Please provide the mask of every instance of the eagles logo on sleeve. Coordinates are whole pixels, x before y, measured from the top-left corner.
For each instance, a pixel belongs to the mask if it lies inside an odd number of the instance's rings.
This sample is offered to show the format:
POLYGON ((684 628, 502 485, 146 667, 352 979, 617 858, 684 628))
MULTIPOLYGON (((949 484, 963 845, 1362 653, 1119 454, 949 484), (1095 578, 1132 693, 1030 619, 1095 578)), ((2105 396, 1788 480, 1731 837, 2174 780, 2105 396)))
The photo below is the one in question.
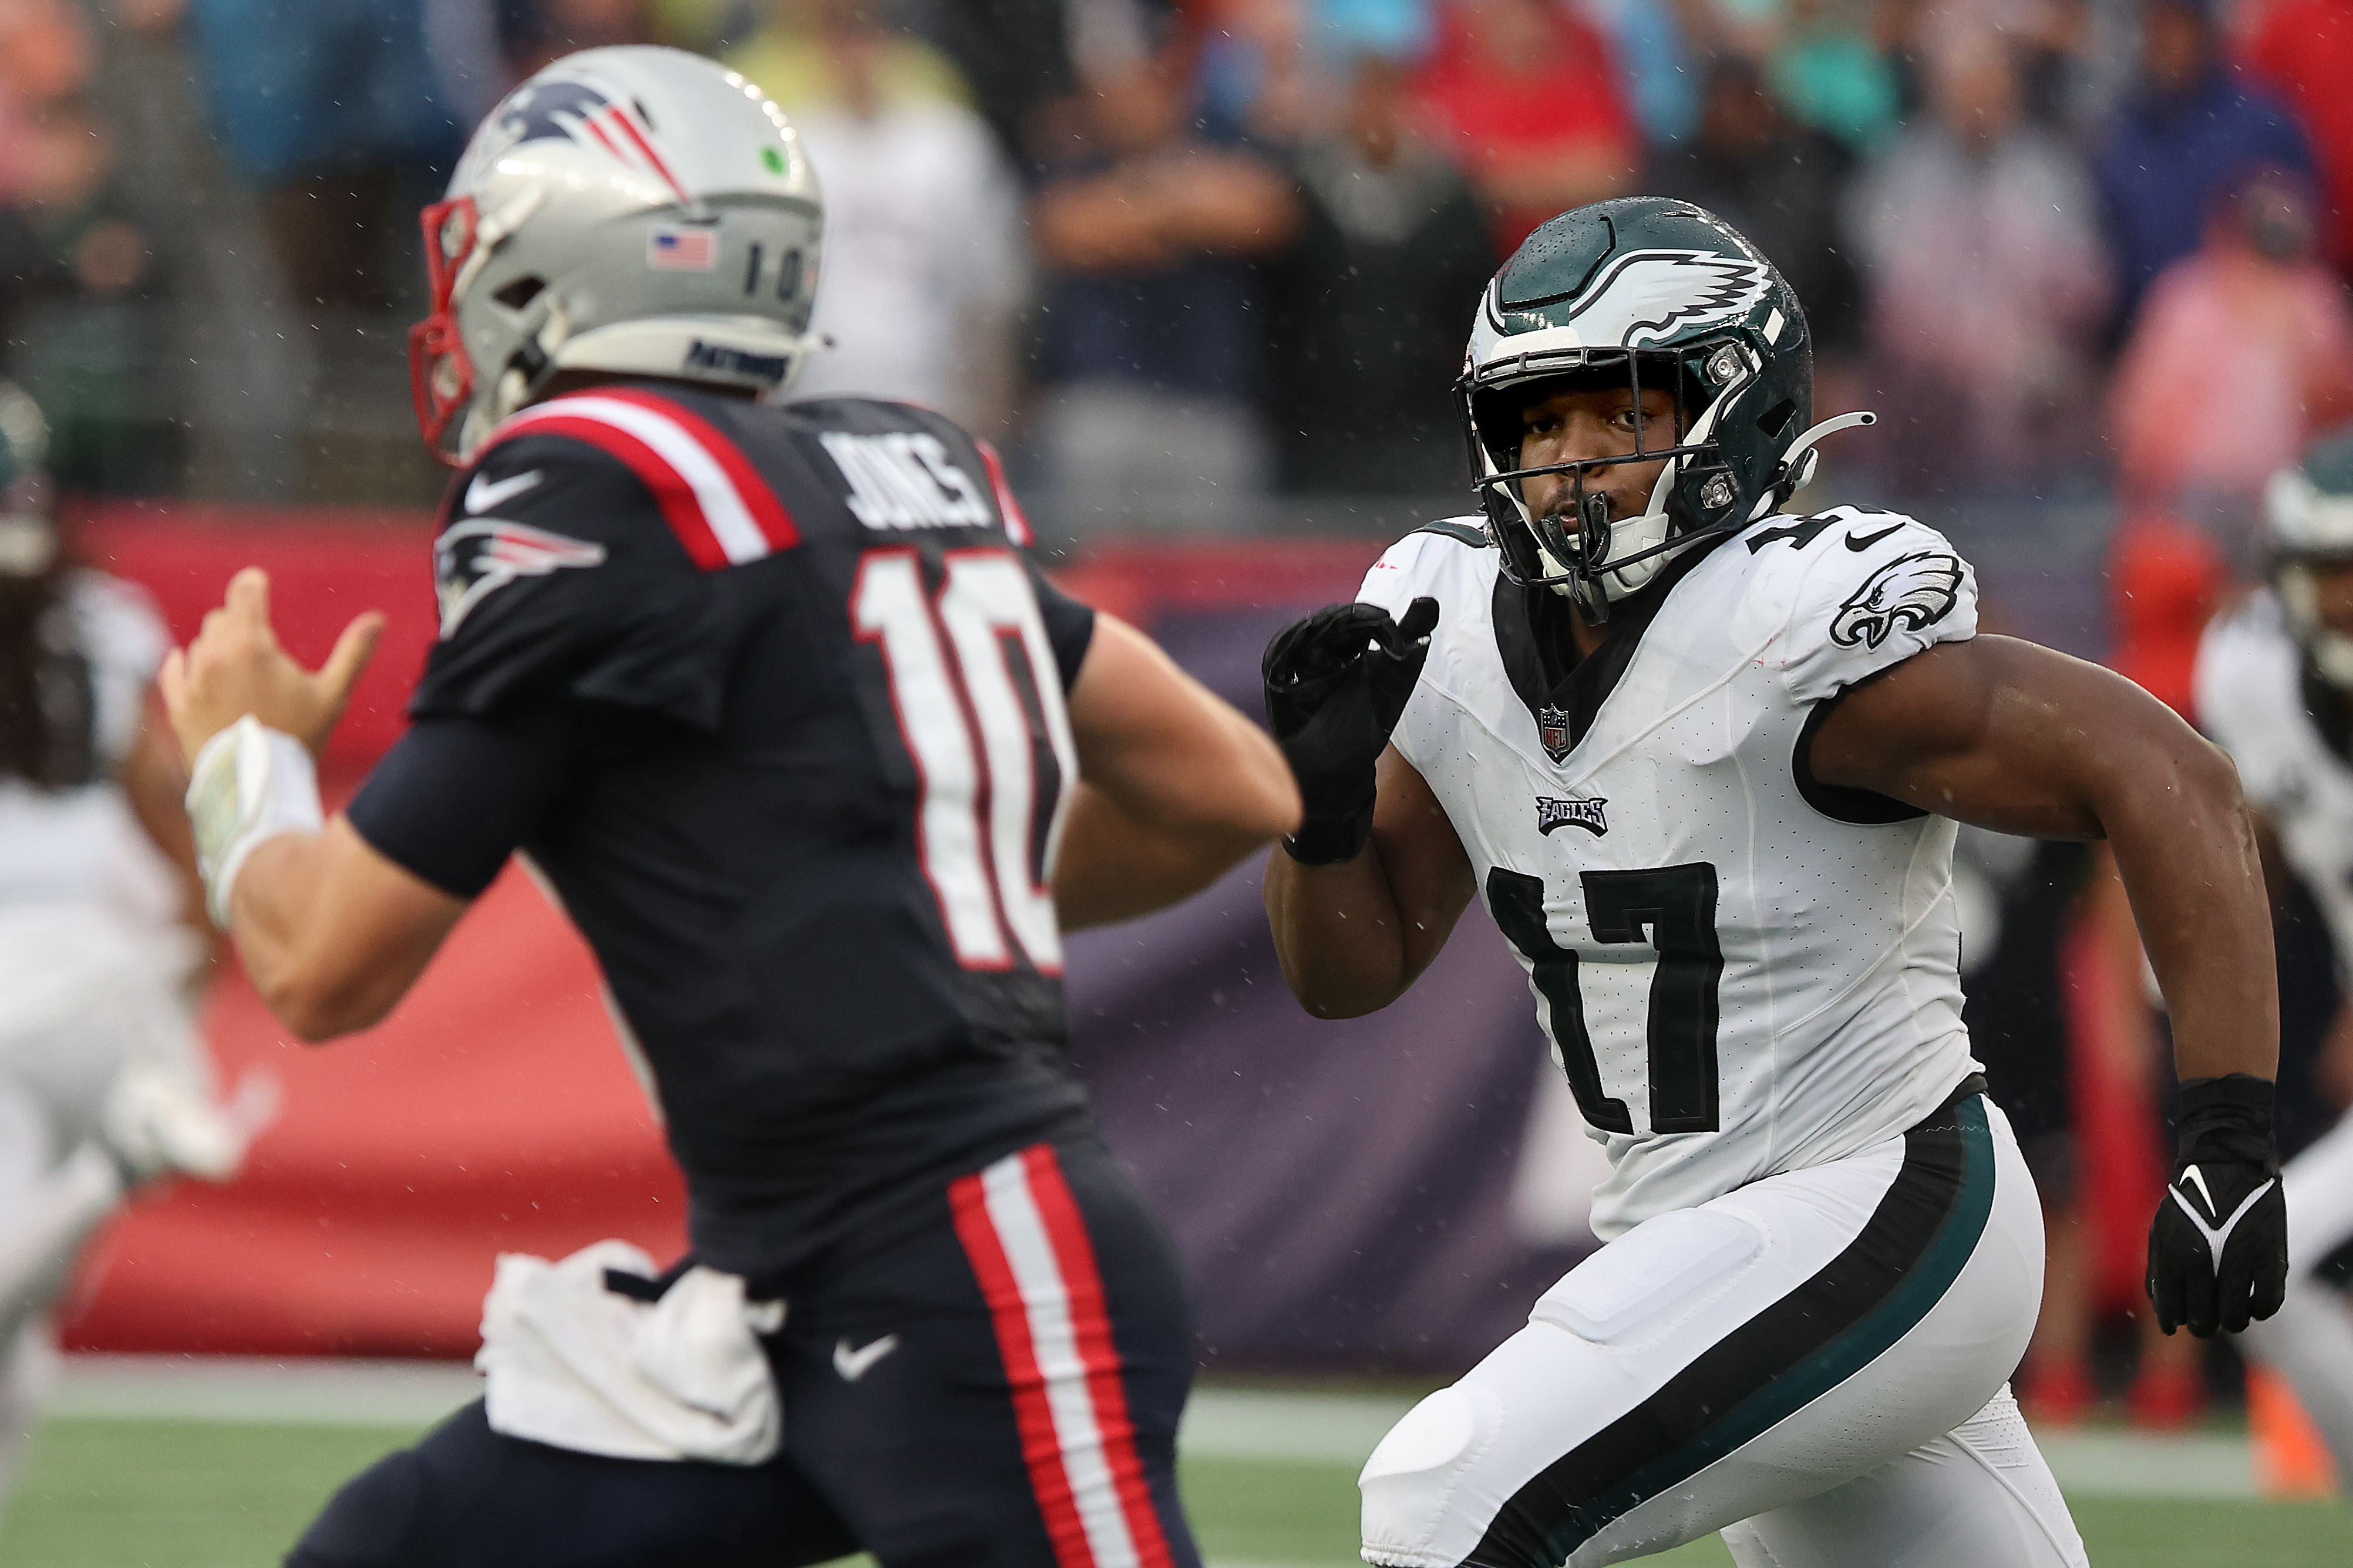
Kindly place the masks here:
POLYGON ((453 635, 470 610, 490 594, 521 577, 547 575, 562 568, 593 568, 606 562, 605 546, 502 519, 473 518, 455 523, 435 542, 436 581, 441 616, 440 636, 444 640, 453 635))
POLYGON ((1950 553, 1932 552, 1903 556, 1879 568, 1842 604, 1831 625, 1829 636, 1839 646, 1877 650, 1900 626, 1916 632, 1942 621, 1956 606, 1963 574, 1961 563, 1950 553))

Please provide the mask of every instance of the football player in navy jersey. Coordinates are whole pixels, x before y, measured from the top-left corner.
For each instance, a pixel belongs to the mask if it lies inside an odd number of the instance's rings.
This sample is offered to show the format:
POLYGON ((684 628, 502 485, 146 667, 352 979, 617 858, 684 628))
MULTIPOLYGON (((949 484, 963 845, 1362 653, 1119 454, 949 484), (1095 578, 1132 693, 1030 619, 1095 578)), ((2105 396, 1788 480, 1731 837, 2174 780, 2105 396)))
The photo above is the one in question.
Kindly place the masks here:
POLYGON ((346 1486, 289 1558, 296 1565, 811 1563, 865 1548, 886 1564, 1187 1565, 1198 1561, 1175 1496, 1173 1440, 1195 1353, 1170 1243, 1103 1144, 1067 1058, 1060 931, 1142 912, 1193 892, 1298 818, 1297 791, 1271 742, 1132 629, 1056 592, 1029 560, 1027 527, 987 448, 931 412, 855 398, 778 405, 804 345, 820 242, 818 192, 788 124, 757 89, 695 56, 634 47, 586 51, 548 67, 492 111, 427 221, 436 310, 412 341, 426 435, 459 464, 435 552, 442 629, 411 706, 414 724, 342 815, 323 822, 311 770, 381 624, 362 616, 315 673, 278 649, 262 575, 246 572, 165 676, 212 904, 269 1005, 295 1033, 322 1041, 382 1018, 511 854, 523 854, 594 946, 690 1185, 691 1257, 657 1280, 580 1258, 502 1271, 486 1310, 488 1398, 346 1486))

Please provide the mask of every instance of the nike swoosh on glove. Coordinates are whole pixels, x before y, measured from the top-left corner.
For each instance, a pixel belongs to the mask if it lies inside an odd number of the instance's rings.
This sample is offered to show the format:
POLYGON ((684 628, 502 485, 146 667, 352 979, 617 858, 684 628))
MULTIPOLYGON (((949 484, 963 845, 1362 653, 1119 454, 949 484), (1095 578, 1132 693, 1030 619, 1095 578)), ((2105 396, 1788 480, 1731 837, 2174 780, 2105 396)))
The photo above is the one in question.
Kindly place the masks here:
POLYGON ((1425 596, 1413 601, 1399 622, 1380 606, 1361 603, 1329 605, 1283 629, 1269 644, 1261 664, 1270 731, 1287 759, 1301 789, 1305 817, 1299 831, 1284 840, 1286 851, 1304 865, 1334 864, 1355 858, 1369 838, 1376 791, 1375 766, 1420 674, 1439 614, 1437 600, 1425 596))
POLYGON ((2150 1231, 2147 1289, 2166 1334, 2183 1325, 2199 1338, 2240 1330, 2275 1312, 2283 1302, 2287 1274, 2286 1212, 2273 1125, 2274 1085, 2246 1074, 2183 1083, 2180 1156, 2150 1231))

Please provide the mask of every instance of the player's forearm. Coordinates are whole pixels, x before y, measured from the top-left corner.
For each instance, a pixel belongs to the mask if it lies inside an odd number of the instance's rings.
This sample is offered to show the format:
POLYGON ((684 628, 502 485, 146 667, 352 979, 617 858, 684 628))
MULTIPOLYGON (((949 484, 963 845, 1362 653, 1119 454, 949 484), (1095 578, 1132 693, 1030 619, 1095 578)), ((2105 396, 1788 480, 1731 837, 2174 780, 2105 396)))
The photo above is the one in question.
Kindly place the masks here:
POLYGON ((2270 911, 2256 840, 2233 767, 2221 752, 2185 731, 2178 744, 2153 747, 2115 769, 2096 805, 2171 1019, 2178 1074, 2184 1079, 2242 1073, 2271 1080, 2277 1067, 2278 1003, 2270 911))
POLYGON ((1082 781, 1064 826, 1053 882, 1057 910, 1063 930, 1071 931, 1133 919, 1175 903, 1207 888, 1272 836, 1258 827, 1172 829, 1130 814, 1103 791, 1082 781))
POLYGON ((1261 728, 1204 689, 1194 710, 1149 738, 1149 742, 1128 748, 1111 765, 1087 771, 1087 781, 1100 784, 1134 820, 1175 837, 1198 837, 1209 847, 1238 845, 1233 860, 1299 826, 1302 810, 1299 789, 1280 752, 1261 728))
POLYGON ((1414 976, 1402 921, 1377 846, 1370 845, 1351 861, 1306 867, 1278 847, 1270 859, 1262 889, 1279 960, 1289 987, 1309 1014, 1329 1019, 1359 1016, 1383 1008, 1405 992, 1414 976))
POLYGON ((429 960, 466 904, 402 872, 372 850, 339 816, 321 832, 283 834, 256 847, 237 879, 231 900, 233 937, 248 976, 271 1013, 300 1039, 316 1044, 373 1026, 390 1012, 429 960))

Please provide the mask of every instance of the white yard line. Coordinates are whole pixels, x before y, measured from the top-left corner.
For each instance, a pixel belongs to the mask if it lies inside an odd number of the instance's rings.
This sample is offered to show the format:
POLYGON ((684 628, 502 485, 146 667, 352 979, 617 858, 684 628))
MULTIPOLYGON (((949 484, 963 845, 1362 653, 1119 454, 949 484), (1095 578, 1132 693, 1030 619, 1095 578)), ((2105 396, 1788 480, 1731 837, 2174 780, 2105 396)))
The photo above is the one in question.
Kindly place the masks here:
MULTIPOLYGON (((52 1413, 65 1416, 417 1428, 431 1424, 480 1395, 480 1380, 464 1363, 206 1356, 84 1355, 63 1357, 52 1413)), ((1194 1394, 1179 1438, 1184 1453, 1197 1458, 1310 1462, 1356 1467, 1413 1401, 1409 1396, 1206 1387, 1194 1394)), ((2250 1447, 2242 1435, 2211 1434, 2158 1436, 2102 1429, 2043 1434, 2038 1439, 2063 1489, 2084 1496, 2230 1499, 2256 1497, 2250 1447)), ((1273 1568, 1226 1563, 1219 1568, 1273 1568)))
POLYGON ((62 1358, 51 1414, 80 1417, 417 1428, 437 1421, 480 1395, 480 1380, 467 1363, 329 1358, 78 1354, 62 1358))

